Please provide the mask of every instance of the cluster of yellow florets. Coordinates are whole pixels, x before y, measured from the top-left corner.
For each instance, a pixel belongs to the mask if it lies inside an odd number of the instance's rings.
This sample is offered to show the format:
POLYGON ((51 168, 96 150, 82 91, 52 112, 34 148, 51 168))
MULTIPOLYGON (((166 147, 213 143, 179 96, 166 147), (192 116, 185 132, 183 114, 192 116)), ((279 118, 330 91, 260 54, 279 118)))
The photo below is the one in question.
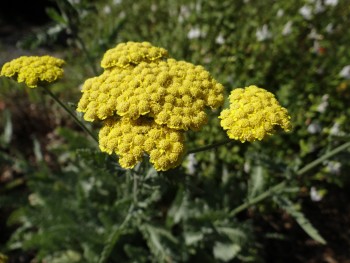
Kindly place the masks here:
MULTIPOLYGON (((115 152, 120 156, 120 165, 125 168, 131 168, 139 161, 143 153, 150 154, 150 160, 157 170, 166 170, 179 165, 185 150, 183 143, 184 132, 188 130, 198 130, 207 123, 206 107, 216 108, 223 104, 223 86, 215 81, 203 67, 194 65, 183 61, 177 61, 168 57, 167 51, 161 48, 154 47, 149 43, 128 42, 121 44, 105 53, 101 66, 105 68, 104 72, 99 76, 86 80, 82 89, 83 95, 79 102, 77 110, 84 113, 84 119, 88 121, 107 120, 100 132, 100 150, 110 153, 115 152), (141 132, 146 143, 150 137, 154 144, 147 143, 148 146, 138 145, 137 150, 124 151, 120 149, 127 149, 122 142, 124 136, 129 137, 141 136, 138 130, 141 126, 143 131, 147 125, 151 132, 141 132), (128 127, 127 134, 120 134, 113 131, 122 127, 128 127), (164 134, 157 138, 152 135, 156 133, 164 134), (178 136, 172 135, 172 139, 165 134, 178 134, 178 136), (110 146, 108 141, 114 141, 110 146), (118 140, 118 144, 113 143, 118 140)), ((128 146, 134 148, 133 143, 128 146)))
POLYGON ((119 120, 113 118, 106 120, 99 134, 99 142, 101 150, 110 154, 114 152, 120 156, 119 161, 121 166, 125 168, 131 168, 135 166, 137 162, 141 161, 144 153, 146 153, 150 156, 150 160, 154 165, 155 169, 160 170, 167 170, 180 164, 184 151, 184 133, 173 129, 170 129, 163 125, 156 125, 153 120, 145 117, 142 117, 136 120, 132 120, 125 118, 119 120))
POLYGON ((149 42, 128 42, 126 43, 122 43, 111 49, 106 52, 101 62, 101 66, 106 69, 117 66, 118 67, 123 68, 127 67, 131 65, 136 65, 142 62, 148 62, 156 61, 160 59, 168 57, 168 52, 164 48, 156 47, 152 46, 149 42))
POLYGON ((2 76, 11 77, 17 80, 19 83, 24 82, 28 86, 32 88, 36 87, 40 84, 50 83, 55 81, 63 76, 63 71, 62 67, 65 62, 61 59, 45 55, 47 56, 23 56, 6 63, 3 65, 0 75, 2 76))
POLYGON ((274 133, 276 126, 280 126, 283 130, 288 131, 291 129, 290 117, 287 110, 280 105, 273 94, 263 89, 253 86, 249 86, 244 89, 240 88, 233 90, 230 95, 230 108, 222 111, 220 116, 221 120, 221 125, 227 132, 229 138, 242 141, 240 142, 261 140, 266 136, 274 133))

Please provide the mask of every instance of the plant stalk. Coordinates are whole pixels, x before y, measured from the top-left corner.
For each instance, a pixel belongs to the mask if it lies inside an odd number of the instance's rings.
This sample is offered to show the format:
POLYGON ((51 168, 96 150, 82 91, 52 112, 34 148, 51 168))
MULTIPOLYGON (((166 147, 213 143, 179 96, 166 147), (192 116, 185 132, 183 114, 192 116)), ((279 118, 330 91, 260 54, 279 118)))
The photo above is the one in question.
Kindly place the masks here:
POLYGON ((44 86, 43 88, 46 93, 63 108, 74 120, 84 131, 88 133, 93 140, 98 143, 98 140, 92 132, 84 125, 70 109, 54 94, 51 90, 44 86))

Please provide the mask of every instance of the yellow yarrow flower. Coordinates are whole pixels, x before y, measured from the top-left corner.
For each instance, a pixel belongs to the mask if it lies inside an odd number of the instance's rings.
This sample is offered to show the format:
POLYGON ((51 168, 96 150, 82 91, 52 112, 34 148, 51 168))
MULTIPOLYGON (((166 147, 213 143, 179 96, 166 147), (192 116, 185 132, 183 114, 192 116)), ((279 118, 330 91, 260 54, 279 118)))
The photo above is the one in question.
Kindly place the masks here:
POLYGON ((124 68, 113 68, 105 70, 100 76, 88 79, 84 84, 82 89, 83 95, 78 104, 77 110, 84 113, 84 119, 88 121, 103 120, 111 116, 117 115, 129 118, 134 120, 142 116, 152 117, 157 124, 165 125, 170 128, 180 130, 200 130, 207 122, 207 116, 205 112, 206 107, 216 108, 223 104, 223 86, 214 80, 210 75, 203 67, 194 65, 183 61, 177 61, 173 59, 167 59, 169 60, 149 63, 142 62, 134 67, 124 68))
POLYGON ((50 83, 55 81, 63 76, 63 71, 62 67, 65 62, 61 59, 45 55, 47 56, 23 56, 13 60, 4 64, 1 70, 0 76, 4 76, 14 78, 18 83, 24 82, 28 87, 33 88, 37 87, 40 83, 50 83))
POLYGON ((103 58, 101 62, 101 67, 105 68, 105 69, 113 67, 117 67, 124 68, 131 66, 136 65, 142 62, 150 62, 158 60, 164 58, 168 57, 168 52, 164 48, 156 47, 152 46, 149 42, 134 42, 130 41, 130 42, 118 44, 115 48, 110 49, 105 53, 103 58))
POLYGON ((275 131, 276 127, 280 126, 284 131, 290 131, 291 127, 290 117, 287 110, 281 106, 273 94, 261 88, 252 85, 243 89, 242 88, 234 89, 229 96, 230 104, 230 109, 224 109, 219 117, 221 120, 220 124, 227 132, 229 138, 242 141, 243 142, 247 141, 251 142, 257 140, 262 140, 265 136, 273 134, 275 131))
POLYGON ((161 125, 156 124, 153 119, 141 117, 136 120, 132 120, 125 118, 118 119, 112 118, 106 120, 99 133, 99 144, 101 151, 106 152, 109 154, 116 153, 119 157, 119 162, 122 167, 128 169, 133 168, 137 163, 141 161, 144 154, 150 155, 150 162, 154 164, 155 169, 159 171, 164 171, 178 166, 181 162, 185 152, 184 140, 184 136, 183 132, 173 130, 161 125))
POLYGON ((185 153, 184 132, 190 129, 196 131, 201 129, 207 122, 206 106, 215 109, 223 104, 223 86, 214 79, 203 67, 169 58, 168 53, 165 49, 153 46, 147 42, 138 43, 134 42, 129 42, 120 44, 106 52, 100 65, 105 69, 101 75, 86 80, 82 88, 82 96, 78 104, 77 111, 84 113, 84 119, 88 121, 104 121, 99 134, 99 141, 100 149, 109 154, 116 153, 119 157, 119 162, 122 167, 128 169, 134 167, 142 158, 144 154, 148 155, 156 170, 163 171, 176 167, 181 163, 185 153))

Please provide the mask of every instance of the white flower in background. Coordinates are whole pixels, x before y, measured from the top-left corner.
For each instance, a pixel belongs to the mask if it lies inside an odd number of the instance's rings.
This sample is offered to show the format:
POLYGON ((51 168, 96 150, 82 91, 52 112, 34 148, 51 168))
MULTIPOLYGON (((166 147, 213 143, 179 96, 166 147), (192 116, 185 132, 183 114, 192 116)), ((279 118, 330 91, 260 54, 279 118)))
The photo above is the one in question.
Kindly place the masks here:
POLYGON ((304 17, 304 19, 310 20, 312 17, 312 11, 310 6, 307 6, 305 5, 299 9, 299 13, 304 17))
POLYGON ((105 14, 110 14, 111 12, 111 7, 107 5, 105 7, 104 5, 103 12, 105 14))
POLYGON ((350 79, 350 65, 346 65, 348 66, 343 67, 339 74, 339 76, 346 79, 350 79))
POLYGON ((336 161, 328 161, 327 164, 326 168, 328 172, 335 175, 339 175, 341 171, 341 166, 342 166, 340 162, 336 161))
POLYGON ((198 163, 198 162, 195 157, 195 154, 191 153, 193 154, 189 154, 187 158, 187 168, 186 166, 188 173, 188 174, 193 175, 194 175, 196 170, 196 166, 198 163))
POLYGON ((246 4, 250 2, 250 0, 244 0, 242 1, 246 4))
POLYGON ((156 4, 152 4, 150 9, 151 9, 152 12, 156 12, 158 8, 156 4))
POLYGON ((325 0, 324 4, 330 6, 336 6, 338 4, 338 0, 325 0))
POLYGON ((80 0, 69 0, 68 2, 72 4, 73 5, 75 5, 80 4, 80 0))
POLYGON ((225 40, 223 36, 221 35, 223 34, 220 34, 216 37, 215 42, 220 45, 221 45, 225 43, 225 40))
POLYGON ((247 160, 244 164, 243 169, 245 173, 250 173, 251 169, 250 161, 249 163, 247 160))
POLYGON ((334 31, 334 27, 332 23, 329 23, 326 27, 325 29, 327 33, 332 33, 334 31))
POLYGON ((321 125, 317 122, 313 122, 309 124, 307 128, 307 131, 311 134, 313 134, 320 133, 322 129, 321 125))
POLYGON ((318 202, 322 200, 323 196, 317 191, 316 187, 312 186, 310 189, 310 199, 314 202, 318 202))
POLYGON ((308 34, 308 38, 313 39, 319 40, 323 39, 323 36, 320 34, 318 34, 315 28, 312 28, 310 33, 308 34))
POLYGON ((330 129, 329 133, 331 134, 329 135, 339 136, 344 135, 344 131, 343 133, 340 128, 341 124, 339 122, 335 122, 330 129))
POLYGON ((326 94, 322 96, 322 100, 320 104, 318 105, 317 110, 318 112, 323 113, 325 112, 329 104, 328 100, 329 98, 329 96, 330 95, 326 94))
POLYGON ((200 37, 202 33, 200 29, 197 27, 195 28, 191 28, 187 35, 188 39, 195 39, 200 37))
POLYGON ((284 14, 284 10, 283 9, 279 9, 277 12, 277 17, 279 18, 283 16, 284 14))
POLYGON ((315 13, 317 14, 323 12, 325 9, 325 7, 323 6, 321 1, 319 0, 317 1, 316 2, 314 8, 315 13))
POLYGON ((181 23, 185 21, 190 15, 190 10, 188 6, 182 5, 180 7, 180 11, 178 15, 178 19, 179 23, 181 23))
POLYGON ((123 11, 119 13, 118 18, 122 19, 126 17, 126 15, 124 11, 123 11))
POLYGON ((259 42, 263 41, 267 39, 271 38, 272 35, 268 28, 268 27, 265 23, 261 28, 256 31, 256 37, 259 42))
POLYGON ((285 36, 289 35, 292 31, 292 25, 293 25, 292 21, 288 21, 285 25, 282 31, 282 35, 285 36))
POLYGON ((118 5, 122 3, 122 0, 113 0, 113 4, 116 5, 118 5))

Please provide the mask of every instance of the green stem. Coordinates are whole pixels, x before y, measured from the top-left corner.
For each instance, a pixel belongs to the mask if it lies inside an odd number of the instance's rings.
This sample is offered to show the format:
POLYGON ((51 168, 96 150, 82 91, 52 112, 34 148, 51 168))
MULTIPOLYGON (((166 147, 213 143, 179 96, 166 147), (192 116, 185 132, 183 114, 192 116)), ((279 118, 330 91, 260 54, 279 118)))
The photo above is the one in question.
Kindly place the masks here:
POLYGON ((205 146, 194 149, 188 151, 187 154, 195 153, 208 150, 213 149, 226 144, 233 142, 233 140, 229 139, 228 139, 215 143, 205 146))
POLYGON ((349 147, 350 147, 350 141, 339 146, 332 150, 320 157, 310 163, 306 165, 295 173, 298 175, 301 175, 305 173, 315 167, 319 164, 333 156, 346 149, 349 147))
MULTIPOLYGON (((285 187, 287 183, 287 179, 285 179, 285 180, 268 189, 268 190, 264 192, 252 199, 239 206, 232 210, 229 214, 230 216, 234 216, 244 210, 250 207, 279 192, 285 187)), ((339 146, 327 153, 300 169, 295 173, 298 175, 302 175, 308 171, 315 167, 324 161, 344 150, 350 147, 350 141, 339 146)))
POLYGON ((115 245, 115 244, 118 240, 119 236, 120 236, 122 231, 131 218, 132 216, 132 212, 134 208, 134 206, 135 205, 131 204, 127 215, 124 220, 118 227, 113 230, 111 234, 110 234, 99 259, 98 263, 103 263, 107 262, 108 259, 115 245))
POLYGON ((70 109, 58 98, 55 94, 51 92, 51 90, 46 87, 43 87, 44 91, 65 110, 74 120, 83 130, 89 134, 91 138, 93 138, 98 144, 98 140, 92 132, 84 125, 70 109))
POLYGON ((278 184, 270 188, 266 191, 239 206, 232 210, 229 214, 229 216, 234 216, 244 210, 260 202, 276 193, 277 193, 282 190, 285 187, 286 183, 286 179, 278 184))

